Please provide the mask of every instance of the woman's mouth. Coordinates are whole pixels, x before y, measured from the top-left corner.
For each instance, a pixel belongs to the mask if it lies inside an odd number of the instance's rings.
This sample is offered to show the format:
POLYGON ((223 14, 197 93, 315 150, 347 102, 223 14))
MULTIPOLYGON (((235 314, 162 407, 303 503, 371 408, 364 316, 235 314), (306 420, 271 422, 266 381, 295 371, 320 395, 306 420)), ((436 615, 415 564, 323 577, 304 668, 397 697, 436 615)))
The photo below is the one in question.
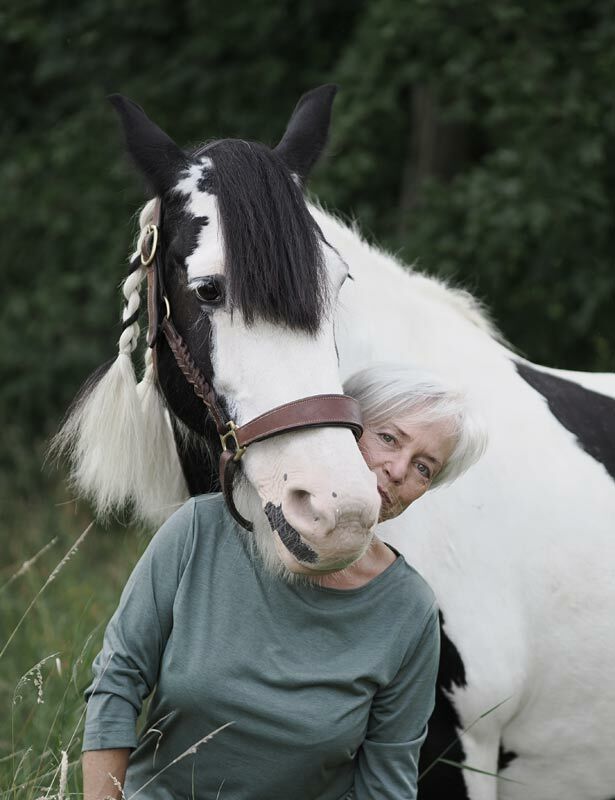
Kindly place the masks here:
POLYGON ((388 494, 382 487, 378 486, 378 491, 382 499, 383 503, 390 505, 391 502, 390 497, 388 494))

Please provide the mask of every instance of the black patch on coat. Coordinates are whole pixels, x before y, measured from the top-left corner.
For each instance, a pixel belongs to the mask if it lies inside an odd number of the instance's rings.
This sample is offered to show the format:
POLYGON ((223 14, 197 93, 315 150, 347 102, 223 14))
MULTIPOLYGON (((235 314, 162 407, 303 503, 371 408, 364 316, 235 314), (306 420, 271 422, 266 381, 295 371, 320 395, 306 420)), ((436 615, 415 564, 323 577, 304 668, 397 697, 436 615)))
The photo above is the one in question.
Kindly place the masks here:
MULTIPOLYGON (((208 316, 203 314, 200 304, 193 290, 188 288, 185 261, 197 248, 199 233, 208 219, 204 217, 195 217, 185 212, 186 198, 172 192, 163 204, 162 232, 160 245, 163 253, 163 280, 164 290, 170 303, 171 317, 178 332, 187 345, 193 359, 208 382, 212 383, 214 375, 211 357, 211 328, 208 316)), ((206 438, 213 452, 219 454, 221 447, 218 438, 210 434, 210 422, 206 408, 187 381, 176 361, 164 336, 159 335, 156 345, 158 383, 165 398, 170 411, 194 432, 206 438)), ((193 483, 191 476, 191 445, 185 446, 178 442, 178 450, 188 484, 193 483)), ((158 310, 161 317, 167 312, 162 304, 158 310)))
POLYGON ((162 240, 165 278, 165 282, 181 277, 177 274, 180 269, 185 271, 186 260, 194 253, 198 246, 201 229, 209 224, 209 218, 205 216, 194 216, 184 211, 186 200, 181 203, 165 203, 165 215, 163 226, 162 240))
POLYGON ((315 563, 319 560, 317 553, 303 541, 300 535, 287 521, 282 510, 281 505, 275 507, 270 501, 263 510, 273 531, 277 531, 281 540, 294 557, 300 561, 308 563, 315 563))
POLYGON ((593 458, 604 465, 611 477, 615 478, 615 399, 603 394, 587 389, 572 381, 534 369, 526 364, 516 362, 516 368, 520 376, 547 400, 550 411, 566 429, 575 435, 580 447, 593 458))
POLYGON ((503 770, 513 761, 519 756, 513 751, 506 750, 500 741, 498 756, 498 764, 497 768, 498 772, 503 770))
POLYGON ((204 167, 201 175, 197 182, 197 187, 198 191, 210 194, 215 194, 216 192, 215 181, 213 171, 211 167, 204 167))
POLYGON ((441 641, 441 653, 438 677, 438 686, 450 692, 454 687, 465 688, 467 683, 464 665, 458 650, 451 640, 444 631, 444 619, 441 610, 439 614, 441 641))
MULTIPOLYGON (((463 687, 467 685, 464 665, 458 650, 452 641, 445 633, 443 614, 439 612, 441 643, 441 653, 436 688, 435 709, 429 721, 428 734, 420 752, 419 777, 440 757, 461 764, 465 759, 465 753, 458 734, 462 726, 456 710, 447 695, 454 687, 463 687)), ((439 763, 430 769, 424 776, 419 778, 418 789, 418 800, 469 800, 461 768, 439 763)))
POLYGON ((220 491, 218 464, 221 447, 215 424, 210 417, 206 418, 202 435, 187 431, 181 428, 175 416, 171 413, 170 417, 178 456, 190 495, 195 496, 220 491))

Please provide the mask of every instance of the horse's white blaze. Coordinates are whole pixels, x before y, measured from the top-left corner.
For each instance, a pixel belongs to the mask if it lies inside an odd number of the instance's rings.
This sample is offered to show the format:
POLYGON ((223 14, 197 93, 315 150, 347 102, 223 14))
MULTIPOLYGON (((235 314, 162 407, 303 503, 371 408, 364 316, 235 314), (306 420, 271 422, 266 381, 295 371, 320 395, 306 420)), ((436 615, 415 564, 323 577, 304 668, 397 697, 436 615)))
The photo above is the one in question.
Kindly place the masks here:
MULTIPOLYGON (((604 466, 586 453, 550 411, 546 400, 517 375, 512 353, 495 339, 488 321, 473 302, 437 282, 401 269, 394 259, 369 247, 353 232, 319 210, 312 209, 327 238, 350 265, 355 281, 345 283, 340 295, 341 314, 336 332, 344 376, 375 361, 389 360, 423 364, 465 385, 489 422, 489 448, 480 463, 448 488, 429 493, 406 513, 382 526, 379 534, 402 551, 433 586, 445 619, 445 631, 460 653, 468 686, 453 688, 451 697, 463 728, 471 725, 486 711, 505 700, 502 706, 474 725, 462 739, 468 766, 495 773, 500 740, 517 755, 503 774, 523 784, 510 783, 464 770, 470 800, 586 800, 611 797, 615 783, 615 761, 612 757, 612 731, 615 714, 615 637, 613 626, 615 615, 615 486, 604 466)), ((541 369, 611 396, 615 395, 614 377, 541 369)))
POLYGON ((212 274, 222 274, 224 270, 224 262, 223 241, 219 219, 218 206, 215 195, 198 189, 198 183, 203 173, 203 167, 211 168, 212 164, 211 159, 202 159, 201 163, 191 165, 186 176, 181 179, 174 190, 186 196, 186 210, 195 217, 207 217, 209 223, 202 226, 200 230, 196 250, 186 259, 186 267, 189 281, 212 274))

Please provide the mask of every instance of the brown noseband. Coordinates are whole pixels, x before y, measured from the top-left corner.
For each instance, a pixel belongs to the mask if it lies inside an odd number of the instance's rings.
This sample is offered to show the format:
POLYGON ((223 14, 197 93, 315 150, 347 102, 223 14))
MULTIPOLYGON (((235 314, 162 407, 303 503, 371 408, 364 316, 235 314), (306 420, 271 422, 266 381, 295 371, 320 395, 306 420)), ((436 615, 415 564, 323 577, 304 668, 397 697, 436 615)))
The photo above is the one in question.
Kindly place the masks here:
POLYGON ((350 427, 358 441, 363 431, 360 408, 354 399, 345 395, 315 395, 290 402, 270 410, 239 427, 231 420, 225 421, 225 415, 215 391, 194 361, 185 342, 172 322, 170 305, 164 289, 164 277, 160 241, 161 202, 158 198, 155 204, 152 223, 147 228, 141 244, 141 264, 147 267, 148 289, 148 315, 149 321, 147 341, 149 347, 154 348, 161 331, 164 335, 179 368, 215 422, 222 446, 219 468, 220 483, 228 509, 236 521, 247 530, 253 531, 253 524, 241 515, 236 507, 233 496, 234 478, 247 447, 252 444, 287 432, 315 427, 350 427), (159 320, 159 310, 164 303, 166 313, 163 319, 159 320))

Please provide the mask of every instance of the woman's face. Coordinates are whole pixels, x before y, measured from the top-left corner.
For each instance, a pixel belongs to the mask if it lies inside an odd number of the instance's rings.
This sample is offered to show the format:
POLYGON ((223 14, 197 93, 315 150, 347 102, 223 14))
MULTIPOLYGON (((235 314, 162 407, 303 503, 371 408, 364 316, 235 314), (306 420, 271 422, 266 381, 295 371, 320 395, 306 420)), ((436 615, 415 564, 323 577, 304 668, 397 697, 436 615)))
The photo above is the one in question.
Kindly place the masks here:
POLYGON ((427 422, 412 417, 392 419, 378 426, 367 426, 358 444, 367 464, 377 477, 378 489, 381 497, 380 522, 396 517, 429 489, 433 480, 446 464, 457 443, 452 433, 450 420, 427 422))

